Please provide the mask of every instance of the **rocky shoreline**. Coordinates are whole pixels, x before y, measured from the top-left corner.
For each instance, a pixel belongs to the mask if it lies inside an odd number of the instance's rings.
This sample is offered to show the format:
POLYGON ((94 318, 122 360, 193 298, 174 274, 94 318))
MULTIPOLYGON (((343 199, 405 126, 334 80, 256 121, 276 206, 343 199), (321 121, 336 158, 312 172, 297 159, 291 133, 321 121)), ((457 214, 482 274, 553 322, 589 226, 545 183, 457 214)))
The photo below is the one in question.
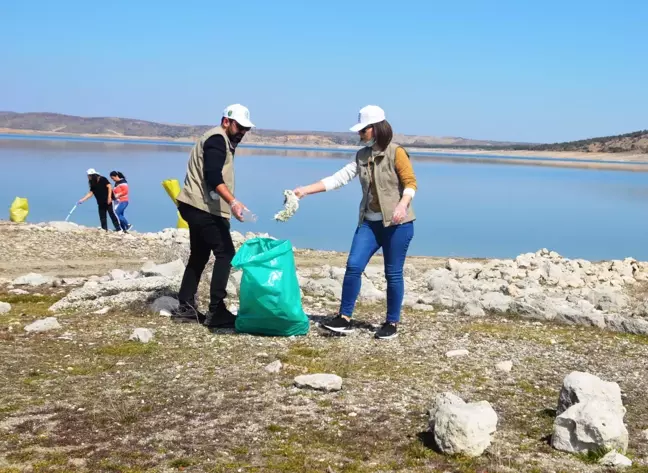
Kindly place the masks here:
MULTIPOLYGON (((294 249, 304 308, 311 318, 313 331, 303 338, 252 337, 225 330, 212 333, 195 324, 176 324, 169 318, 188 254, 188 232, 171 228, 155 233, 110 234, 64 222, 23 225, 0 222, 0 355, 6 361, 0 373, 8 381, 0 390, 0 444, 0 471, 136 471, 188 471, 381 472, 396 471, 519 472, 590 472, 629 467, 631 471, 648 471, 648 381, 645 377, 648 333, 648 264, 630 259, 601 262, 568 259, 546 249, 505 260, 409 258, 405 270, 406 294, 401 337, 391 342, 375 342, 370 335, 384 319, 385 281, 380 257, 374 258, 365 272, 357 311, 358 331, 346 337, 326 337, 317 327, 322 318, 335 314, 341 294, 345 254, 294 249)), ((228 285, 229 305, 236 310, 241 273, 233 271, 228 285)), ((232 233, 236 247, 259 234, 232 233)), ((205 277, 198 294, 206 304, 209 278, 205 277)))
MULTIPOLYGON (((418 266, 423 258, 407 261, 405 272, 405 306, 418 311, 434 311, 443 310, 470 317, 482 317, 486 315, 508 314, 530 319, 582 325, 635 334, 648 334, 648 263, 632 259, 598 262, 565 258, 553 251, 542 249, 534 253, 521 254, 514 259, 496 259, 481 261, 442 260, 440 267, 418 266)), ((53 307, 53 311, 73 308, 88 310, 116 304, 122 307, 129 303, 150 301, 153 295, 168 295, 177 290, 184 268, 183 259, 188 257, 188 234, 187 230, 167 229, 157 233, 119 235, 113 236, 136 246, 158 245, 164 249, 162 257, 175 258, 159 267, 149 262, 139 271, 127 272, 117 266, 107 273, 96 275, 89 280, 72 280, 75 284, 83 281, 83 287, 74 290, 53 307)), ((327 264, 329 258, 322 251, 320 266, 298 267, 298 274, 304 302, 318 308, 340 300, 345 267, 327 264)), ((384 302, 386 286, 383 267, 371 263, 364 273, 360 301, 368 303, 384 302)), ((60 233, 103 236, 96 231, 65 222, 54 222, 38 226, 21 227, 23 232, 60 233)), ((235 302, 240 284, 240 272, 233 272, 228 287, 230 300, 235 302)), ((232 232, 237 249, 249 238, 270 235, 232 232)), ((16 285, 24 284, 20 277, 12 282, 16 285)))

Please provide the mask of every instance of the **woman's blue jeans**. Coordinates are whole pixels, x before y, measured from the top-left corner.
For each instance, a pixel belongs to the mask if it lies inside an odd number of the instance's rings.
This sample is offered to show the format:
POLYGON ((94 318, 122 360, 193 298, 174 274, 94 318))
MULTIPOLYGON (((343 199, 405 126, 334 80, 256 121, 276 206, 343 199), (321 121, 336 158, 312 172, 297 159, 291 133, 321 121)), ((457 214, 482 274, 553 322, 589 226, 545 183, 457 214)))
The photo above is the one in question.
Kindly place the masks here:
POLYGON ((382 247, 383 251, 386 278, 387 282, 387 323, 399 323, 404 291, 403 268, 408 248, 414 234, 413 222, 385 227, 381 221, 364 221, 356 230, 348 259, 343 285, 340 314, 351 317, 361 288, 361 277, 371 257, 382 247))
POLYGON ((115 208, 115 213, 119 221, 122 230, 128 230, 129 223, 128 222, 124 215, 125 209, 126 209, 128 205, 128 201, 124 201, 126 202, 119 202, 115 208))

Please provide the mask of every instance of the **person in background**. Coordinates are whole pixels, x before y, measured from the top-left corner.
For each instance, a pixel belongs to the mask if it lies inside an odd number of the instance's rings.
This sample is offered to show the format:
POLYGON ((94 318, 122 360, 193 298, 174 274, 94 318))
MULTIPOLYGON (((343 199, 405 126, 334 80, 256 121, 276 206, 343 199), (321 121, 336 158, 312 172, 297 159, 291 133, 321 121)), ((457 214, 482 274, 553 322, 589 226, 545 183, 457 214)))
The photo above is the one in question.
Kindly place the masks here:
POLYGON ((109 215, 115 228, 115 232, 121 230, 119 222, 114 212, 112 204, 113 198, 112 186, 106 177, 99 175, 95 169, 91 168, 87 170, 88 181, 90 190, 78 203, 80 205, 94 195, 97 202, 100 221, 102 229, 108 231, 106 214, 109 215))
POLYGON ((124 215, 124 213, 129 203, 129 187, 125 177, 120 171, 112 171, 110 174, 110 178, 114 181, 115 185, 113 191, 116 203, 114 210, 120 224, 121 228, 126 233, 132 226, 127 220, 124 215))
POLYGON ((239 104, 233 104, 224 109, 220 125, 209 130, 198 139, 190 154, 184 186, 177 198, 179 213, 188 224, 190 237, 190 256, 183 277, 178 297, 180 305, 173 315, 178 320, 197 319, 199 323, 211 328, 234 327, 235 317, 227 308, 224 301, 227 295, 226 288, 235 251, 230 231, 230 219, 232 215, 242 222, 246 207, 234 197, 234 160, 236 148, 248 131, 254 126, 249 117, 249 109, 239 104), (196 296, 200 279, 212 252, 215 258, 211 282, 209 310, 207 314, 201 314, 197 309, 196 296))
POLYGON ((416 179, 408 153, 400 146, 392 142, 393 132, 383 110, 379 107, 369 105, 360 110, 358 123, 350 129, 359 133, 362 147, 357 153, 355 159, 333 175, 313 184, 295 189, 294 193, 300 198, 316 193, 334 190, 345 185, 359 175, 362 195, 359 211, 359 219, 349 254, 344 278, 341 305, 338 315, 329 322, 323 323, 323 327, 333 332, 344 333, 353 331, 351 320, 361 285, 361 276, 372 256, 382 247, 387 285, 387 308, 386 321, 376 333, 377 339, 390 339, 396 337, 404 293, 403 268, 409 245, 413 237, 415 216, 411 203, 417 189, 416 179))

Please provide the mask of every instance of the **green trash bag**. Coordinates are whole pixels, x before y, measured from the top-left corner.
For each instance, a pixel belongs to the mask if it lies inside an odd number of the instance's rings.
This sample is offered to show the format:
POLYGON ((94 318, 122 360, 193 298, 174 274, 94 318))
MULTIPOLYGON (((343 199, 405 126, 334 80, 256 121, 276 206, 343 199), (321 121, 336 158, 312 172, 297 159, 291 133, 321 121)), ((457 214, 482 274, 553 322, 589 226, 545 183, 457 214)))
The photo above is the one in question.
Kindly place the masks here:
POLYGON ((287 240, 275 240, 268 238, 255 238, 245 242, 236 254, 232 262, 233 267, 243 271, 239 293, 239 309, 235 327, 238 332, 263 335, 280 336, 306 335, 309 330, 309 320, 302 307, 300 290, 291 243, 287 240))

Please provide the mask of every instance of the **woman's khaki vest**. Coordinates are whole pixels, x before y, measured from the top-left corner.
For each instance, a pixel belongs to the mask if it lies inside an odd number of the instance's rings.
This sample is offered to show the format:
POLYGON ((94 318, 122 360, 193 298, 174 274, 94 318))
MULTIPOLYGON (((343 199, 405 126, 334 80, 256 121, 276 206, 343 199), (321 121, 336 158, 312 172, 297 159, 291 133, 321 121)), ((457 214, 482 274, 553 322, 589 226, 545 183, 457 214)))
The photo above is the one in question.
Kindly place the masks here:
MULTIPOLYGON (((359 178, 362 188, 363 195, 359 212, 359 226, 363 222, 366 213, 371 182, 371 166, 374 170, 375 185, 385 228, 394 225, 391 221, 396 206, 402 198, 404 188, 396 171, 395 162, 396 151, 400 146, 391 142, 384 151, 375 151, 369 147, 364 147, 357 152, 356 157, 359 178)), ((400 223, 405 223, 415 220, 415 213, 410 202, 406 218, 400 223)))
POLYGON ((204 178, 204 166, 203 145, 211 136, 220 135, 224 137, 226 146, 226 159, 222 171, 223 180, 230 192, 234 195, 234 155, 231 148, 230 141, 225 131, 221 126, 217 126, 204 134, 198 139, 191 152, 183 188, 176 200, 215 215, 230 219, 231 211, 229 204, 216 193, 214 189, 209 188, 204 178))

